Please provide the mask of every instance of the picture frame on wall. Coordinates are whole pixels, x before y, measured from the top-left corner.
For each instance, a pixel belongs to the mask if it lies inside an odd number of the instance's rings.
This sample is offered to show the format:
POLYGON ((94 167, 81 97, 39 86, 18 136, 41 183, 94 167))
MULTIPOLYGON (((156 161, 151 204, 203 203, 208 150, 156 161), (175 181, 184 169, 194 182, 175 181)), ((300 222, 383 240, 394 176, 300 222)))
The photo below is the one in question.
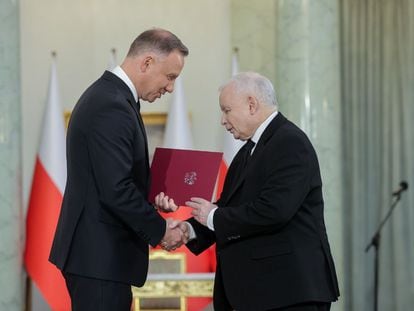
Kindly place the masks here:
POLYGON ((146 130, 148 140, 149 158, 151 164, 156 147, 162 147, 163 145, 165 128, 167 119, 167 113, 163 112, 145 112, 141 113, 146 130))

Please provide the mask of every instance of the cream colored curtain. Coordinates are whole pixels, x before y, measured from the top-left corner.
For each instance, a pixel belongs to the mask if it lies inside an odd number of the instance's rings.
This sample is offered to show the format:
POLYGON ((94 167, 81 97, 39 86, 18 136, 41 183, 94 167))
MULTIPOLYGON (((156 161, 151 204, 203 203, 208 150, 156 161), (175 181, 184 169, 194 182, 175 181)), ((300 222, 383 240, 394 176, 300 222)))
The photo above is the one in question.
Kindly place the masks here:
POLYGON ((402 179, 409 183, 409 190, 404 193, 390 220, 383 228, 380 253, 380 273, 379 310, 399 311, 414 310, 414 0, 341 0, 341 33, 342 97, 344 136, 344 169, 345 183, 344 200, 346 213, 344 214, 346 247, 345 290, 346 310, 373 310, 374 284, 374 251, 365 254, 365 248, 380 222, 388 211, 392 199, 391 194, 402 179))

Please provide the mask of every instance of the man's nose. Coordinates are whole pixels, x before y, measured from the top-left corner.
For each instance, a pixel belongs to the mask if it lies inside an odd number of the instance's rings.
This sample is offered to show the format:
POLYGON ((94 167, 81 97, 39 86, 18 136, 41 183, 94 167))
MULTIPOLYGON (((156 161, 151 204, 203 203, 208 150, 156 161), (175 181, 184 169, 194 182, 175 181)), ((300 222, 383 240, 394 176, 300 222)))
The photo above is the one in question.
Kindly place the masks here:
POLYGON ((172 82, 168 84, 165 88, 166 91, 170 93, 172 93, 174 89, 174 82, 172 82))
POLYGON ((225 116, 226 115, 222 114, 221 119, 221 125, 225 126, 227 122, 225 118, 225 116))

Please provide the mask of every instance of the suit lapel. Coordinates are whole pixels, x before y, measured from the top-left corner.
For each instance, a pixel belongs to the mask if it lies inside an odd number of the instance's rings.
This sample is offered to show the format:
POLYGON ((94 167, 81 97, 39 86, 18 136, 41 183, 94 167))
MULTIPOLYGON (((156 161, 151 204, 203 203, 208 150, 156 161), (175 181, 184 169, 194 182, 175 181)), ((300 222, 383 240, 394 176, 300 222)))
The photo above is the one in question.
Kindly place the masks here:
POLYGON ((105 71, 102 77, 115 83, 125 96, 126 99, 133 109, 137 117, 140 129, 144 139, 144 146, 146 157, 146 164, 147 174, 149 177, 149 158, 148 145, 146 133, 145 128, 140 111, 140 102, 136 103, 132 93, 128 86, 124 83, 121 79, 111 72, 105 71))
POLYGON ((146 161, 149 165, 149 159, 148 144, 146 132, 145 127, 143 122, 142 117, 140 113, 140 103, 138 99, 138 103, 136 103, 133 101, 129 101, 130 104, 133 108, 137 116, 139 125, 141 130, 144 137, 145 146, 146 160, 148 161, 146 161))
POLYGON ((235 179, 237 176, 237 172, 241 164, 241 159, 243 146, 242 146, 231 162, 227 172, 223 187, 223 190, 218 201, 219 205, 222 206, 226 204, 227 204, 230 195, 232 194, 236 180, 235 179))
MULTIPOLYGON (((223 202, 225 206, 229 202, 232 197, 243 183, 245 179, 247 172, 254 167, 255 160, 260 157, 260 155, 263 151, 265 146, 268 141, 274 134, 287 120, 283 115, 279 112, 276 117, 272 120, 263 133, 258 142, 254 150, 250 160, 247 165, 243 170, 238 178, 230 185, 229 193, 226 195, 225 193, 225 198, 223 202)), ((234 161, 240 162, 240 151, 234 159, 234 161)), ((232 172, 233 175, 237 172, 232 172)), ((236 167, 233 169, 237 169, 236 167)))
POLYGON ((149 155, 147 137, 145 128, 140 111, 140 102, 135 103, 135 100, 131 101, 129 100, 130 105, 132 106, 137 116, 139 125, 143 136, 144 138, 145 151, 146 159, 146 172, 148 177, 147 180, 147 189, 149 189, 151 184, 151 179, 149 163, 149 155))

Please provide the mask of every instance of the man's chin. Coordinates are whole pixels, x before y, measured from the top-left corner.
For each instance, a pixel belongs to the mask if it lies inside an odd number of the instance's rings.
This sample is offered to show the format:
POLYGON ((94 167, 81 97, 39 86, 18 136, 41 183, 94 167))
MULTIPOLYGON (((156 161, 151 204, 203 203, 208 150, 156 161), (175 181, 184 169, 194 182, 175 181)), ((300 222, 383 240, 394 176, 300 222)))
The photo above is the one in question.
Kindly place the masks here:
POLYGON ((157 98, 156 97, 154 98, 148 98, 146 101, 149 103, 153 103, 157 98))
POLYGON ((148 102, 152 103, 152 102, 156 101, 156 100, 161 98, 161 95, 157 95, 155 96, 148 101, 148 102))
POLYGON ((239 135, 236 134, 235 136, 233 133, 233 138, 240 141, 244 142, 248 140, 248 138, 245 138, 243 135, 243 137, 239 135))
POLYGON ((241 139, 240 136, 235 133, 232 133, 234 139, 239 140, 241 139))

